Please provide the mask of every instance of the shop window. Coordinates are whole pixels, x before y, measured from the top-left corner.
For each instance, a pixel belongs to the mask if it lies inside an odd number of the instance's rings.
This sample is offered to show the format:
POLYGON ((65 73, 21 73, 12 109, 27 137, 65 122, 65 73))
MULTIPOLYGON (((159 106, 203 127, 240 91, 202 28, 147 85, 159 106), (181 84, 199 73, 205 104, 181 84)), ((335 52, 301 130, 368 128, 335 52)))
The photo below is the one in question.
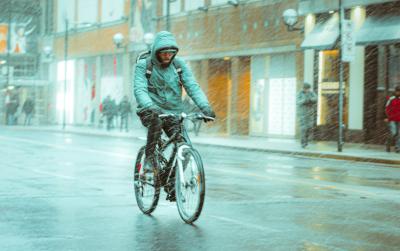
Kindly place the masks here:
POLYGON ((101 60, 101 77, 100 81, 101 91, 100 90, 101 96, 101 100, 104 100, 109 94, 113 100, 114 98, 118 104, 122 98, 124 94, 123 89, 123 75, 122 56, 120 53, 119 55, 107 56, 103 56, 101 60))
MULTIPOLYGON (((65 16, 71 22, 75 22, 75 1, 65 0, 58 0, 57 5, 57 32, 64 32, 65 30, 65 16)), ((72 28, 71 26, 68 28, 72 28)))
POLYGON ((97 22, 98 12, 98 1, 96 0, 79 0, 78 3, 78 22, 81 23, 95 23, 97 22))
MULTIPOLYGON (((322 51, 319 53, 318 86, 318 98, 317 125, 327 125, 329 124, 338 125, 339 98, 339 50, 328 50, 326 51, 322 51)), ((347 110, 348 82, 346 78, 347 74, 343 74, 345 75, 343 86, 344 96, 344 121, 347 125, 347 110)), ((347 73, 347 68, 345 68, 343 73, 347 73)))
POLYGON ((75 60, 67 60, 67 66, 65 66, 66 62, 62 61, 58 62, 57 67, 57 101, 56 105, 58 116, 57 122, 61 123, 64 122, 63 116, 65 112, 66 123, 70 124, 74 123, 73 117, 74 105, 74 93, 75 93, 74 89, 75 83, 74 84, 75 76, 75 60), (65 69, 67 71, 65 74, 65 69), (63 101, 65 97, 65 102, 63 101))
POLYGON ((195 1, 191 0, 185 0, 185 11, 196 10, 200 7, 204 6, 204 0, 199 0, 195 1))
POLYGON ((109 22, 121 20, 124 15, 124 5, 125 1, 123 0, 102 0, 102 11, 101 22, 106 23, 104 22, 109 22))

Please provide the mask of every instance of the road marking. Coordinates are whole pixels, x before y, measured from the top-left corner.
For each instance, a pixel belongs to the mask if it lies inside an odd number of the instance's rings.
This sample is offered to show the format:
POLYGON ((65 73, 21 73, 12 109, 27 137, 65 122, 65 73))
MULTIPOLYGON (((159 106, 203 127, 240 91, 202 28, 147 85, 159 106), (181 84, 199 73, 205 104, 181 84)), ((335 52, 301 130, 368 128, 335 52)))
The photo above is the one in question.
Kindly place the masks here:
POLYGON ((247 223, 237 220, 229 218, 213 215, 209 216, 211 217, 218 220, 231 223, 249 228, 251 228, 259 230, 264 232, 266 231, 278 233, 276 232, 282 232, 279 230, 268 227, 258 225, 249 223, 247 223))

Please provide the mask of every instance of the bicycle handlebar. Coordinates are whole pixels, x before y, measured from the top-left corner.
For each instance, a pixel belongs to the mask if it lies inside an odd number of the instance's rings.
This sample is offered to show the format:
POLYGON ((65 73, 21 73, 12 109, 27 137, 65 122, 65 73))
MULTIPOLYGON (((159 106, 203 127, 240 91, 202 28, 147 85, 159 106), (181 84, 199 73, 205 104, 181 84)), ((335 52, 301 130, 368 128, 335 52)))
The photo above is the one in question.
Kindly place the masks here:
POLYGON ((207 119, 213 121, 215 121, 215 118, 207 116, 201 113, 193 113, 187 114, 183 112, 180 114, 172 114, 174 113, 166 114, 161 114, 160 113, 159 118, 163 118, 172 117, 178 118, 182 120, 189 118, 189 119, 192 118, 200 120, 207 119))

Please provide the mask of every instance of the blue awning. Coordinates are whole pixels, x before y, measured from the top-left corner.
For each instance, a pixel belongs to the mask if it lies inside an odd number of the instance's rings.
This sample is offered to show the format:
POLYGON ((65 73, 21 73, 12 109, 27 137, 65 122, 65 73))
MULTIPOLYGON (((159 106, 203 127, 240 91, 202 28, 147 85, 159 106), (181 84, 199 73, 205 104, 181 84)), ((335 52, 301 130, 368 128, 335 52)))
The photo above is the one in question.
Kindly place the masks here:
POLYGON ((400 42, 400 15, 397 13, 387 13, 380 16, 372 16, 368 17, 361 28, 358 32, 356 38, 356 45, 369 45, 386 44, 400 42))
POLYGON ((335 14, 324 22, 316 24, 315 28, 307 35, 301 45, 301 49, 307 49, 326 50, 333 49, 338 39, 339 35, 339 19, 337 14, 335 14))

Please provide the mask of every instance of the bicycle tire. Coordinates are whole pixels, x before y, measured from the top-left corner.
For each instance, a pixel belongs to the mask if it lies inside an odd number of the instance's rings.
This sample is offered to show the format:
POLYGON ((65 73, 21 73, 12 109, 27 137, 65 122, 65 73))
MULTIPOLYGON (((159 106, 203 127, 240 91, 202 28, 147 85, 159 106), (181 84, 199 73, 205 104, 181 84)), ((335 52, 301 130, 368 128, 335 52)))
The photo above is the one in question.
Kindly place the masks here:
POLYGON ((160 186, 158 173, 158 169, 155 167, 153 167, 153 183, 154 193, 151 197, 147 207, 143 200, 143 185, 147 185, 151 186, 151 184, 146 181, 144 183, 140 172, 142 169, 144 163, 145 145, 139 151, 136 158, 134 170, 134 187, 137 204, 140 210, 145 214, 151 214, 156 208, 159 200, 160 192, 160 186))
MULTIPOLYGON (((202 159, 198 151, 191 147, 183 149, 183 154, 185 157, 185 161, 189 156, 191 163, 195 163, 195 166, 198 172, 195 177, 191 177, 191 190, 195 187, 198 188, 197 198, 198 200, 194 209, 192 213, 187 212, 184 204, 188 199, 184 197, 182 191, 184 186, 181 182, 179 174, 179 168, 176 168, 176 178, 175 182, 176 200, 177 208, 181 218, 186 223, 190 224, 197 220, 201 213, 204 204, 205 194, 205 176, 202 159), (192 184, 195 180, 197 184, 192 184)), ((184 172, 188 171, 189 164, 188 162, 186 168, 184 172)), ((187 190, 187 188, 184 189, 187 190)))

